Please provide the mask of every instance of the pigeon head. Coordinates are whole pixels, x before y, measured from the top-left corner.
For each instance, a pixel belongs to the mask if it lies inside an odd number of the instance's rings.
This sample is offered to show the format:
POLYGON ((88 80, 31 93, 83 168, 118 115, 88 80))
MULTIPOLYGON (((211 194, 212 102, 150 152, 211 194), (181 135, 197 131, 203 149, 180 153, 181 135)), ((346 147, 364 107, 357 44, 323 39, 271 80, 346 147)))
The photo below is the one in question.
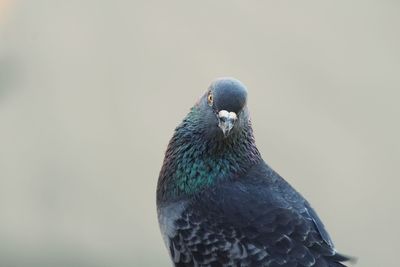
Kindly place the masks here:
POLYGON ((200 110, 203 114, 203 126, 207 128, 211 137, 221 137, 225 138, 229 137, 232 133, 241 129, 243 125, 248 119, 246 104, 247 102, 247 89, 241 82, 233 78, 219 78, 212 83, 207 91, 202 97, 199 104, 200 110))

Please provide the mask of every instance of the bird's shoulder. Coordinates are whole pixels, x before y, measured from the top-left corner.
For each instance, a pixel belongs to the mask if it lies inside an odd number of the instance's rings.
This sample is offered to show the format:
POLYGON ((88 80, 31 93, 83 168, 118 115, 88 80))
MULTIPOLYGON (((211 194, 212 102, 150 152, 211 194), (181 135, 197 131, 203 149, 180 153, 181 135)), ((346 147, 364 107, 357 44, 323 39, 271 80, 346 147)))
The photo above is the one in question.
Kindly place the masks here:
MULTIPOLYGON (((222 219, 230 222, 236 226, 241 227, 249 225, 257 225, 259 231, 267 231, 266 224, 270 223, 274 225, 284 224, 290 228, 295 224, 303 224, 308 227, 310 231, 315 232, 326 245, 333 248, 331 239, 318 215, 305 198, 299 193, 283 178, 264 162, 260 162, 259 164, 255 165, 244 174, 229 181, 225 181, 212 188, 207 189, 196 197, 191 204, 191 208, 198 211, 206 218, 214 218, 222 217, 222 219)), ((292 230, 296 233, 296 228, 292 230)))
POLYGON ((212 218, 218 214, 238 226, 242 226, 254 221, 264 224, 272 220, 277 215, 273 224, 285 223, 285 219, 281 223, 279 214, 288 216, 289 222, 296 223, 303 223, 307 225, 314 231, 319 234, 323 242, 332 247, 332 242, 322 222, 315 211, 304 197, 276 172, 263 161, 252 167, 243 175, 221 183, 212 188, 208 188, 194 198, 193 204, 193 209, 201 211, 203 216, 208 217, 206 214, 212 214, 212 218), (211 207, 203 210, 204 207, 211 207))

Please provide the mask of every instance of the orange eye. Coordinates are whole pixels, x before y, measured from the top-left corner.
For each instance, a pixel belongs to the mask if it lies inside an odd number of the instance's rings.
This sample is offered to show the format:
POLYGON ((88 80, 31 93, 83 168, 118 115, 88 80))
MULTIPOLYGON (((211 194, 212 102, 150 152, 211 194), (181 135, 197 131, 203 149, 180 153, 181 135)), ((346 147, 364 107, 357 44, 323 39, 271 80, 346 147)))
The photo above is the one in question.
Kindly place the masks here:
POLYGON ((209 92, 208 97, 208 103, 211 107, 213 103, 213 96, 211 92, 209 92))

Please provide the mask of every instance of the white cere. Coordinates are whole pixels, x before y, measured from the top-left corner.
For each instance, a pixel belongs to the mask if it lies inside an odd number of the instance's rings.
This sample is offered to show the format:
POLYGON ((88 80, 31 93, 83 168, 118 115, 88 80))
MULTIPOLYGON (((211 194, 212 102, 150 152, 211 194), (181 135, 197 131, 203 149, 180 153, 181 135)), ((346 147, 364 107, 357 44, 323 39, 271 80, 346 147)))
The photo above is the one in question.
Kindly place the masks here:
POLYGON ((218 114, 219 118, 230 118, 234 120, 238 119, 237 118, 237 116, 235 112, 229 112, 225 110, 220 110, 218 114))

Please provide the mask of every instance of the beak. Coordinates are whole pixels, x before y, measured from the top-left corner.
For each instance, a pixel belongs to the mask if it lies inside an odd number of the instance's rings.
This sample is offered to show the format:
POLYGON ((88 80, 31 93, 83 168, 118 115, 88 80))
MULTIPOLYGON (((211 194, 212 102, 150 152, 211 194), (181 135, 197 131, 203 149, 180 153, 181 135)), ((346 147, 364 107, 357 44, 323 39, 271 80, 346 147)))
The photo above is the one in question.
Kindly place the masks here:
POLYGON ((220 112, 219 110, 218 117, 219 123, 218 125, 222 131, 224 135, 224 137, 227 137, 229 134, 235 123, 237 119, 237 117, 236 113, 232 112, 229 112, 225 110, 221 110, 220 112))

